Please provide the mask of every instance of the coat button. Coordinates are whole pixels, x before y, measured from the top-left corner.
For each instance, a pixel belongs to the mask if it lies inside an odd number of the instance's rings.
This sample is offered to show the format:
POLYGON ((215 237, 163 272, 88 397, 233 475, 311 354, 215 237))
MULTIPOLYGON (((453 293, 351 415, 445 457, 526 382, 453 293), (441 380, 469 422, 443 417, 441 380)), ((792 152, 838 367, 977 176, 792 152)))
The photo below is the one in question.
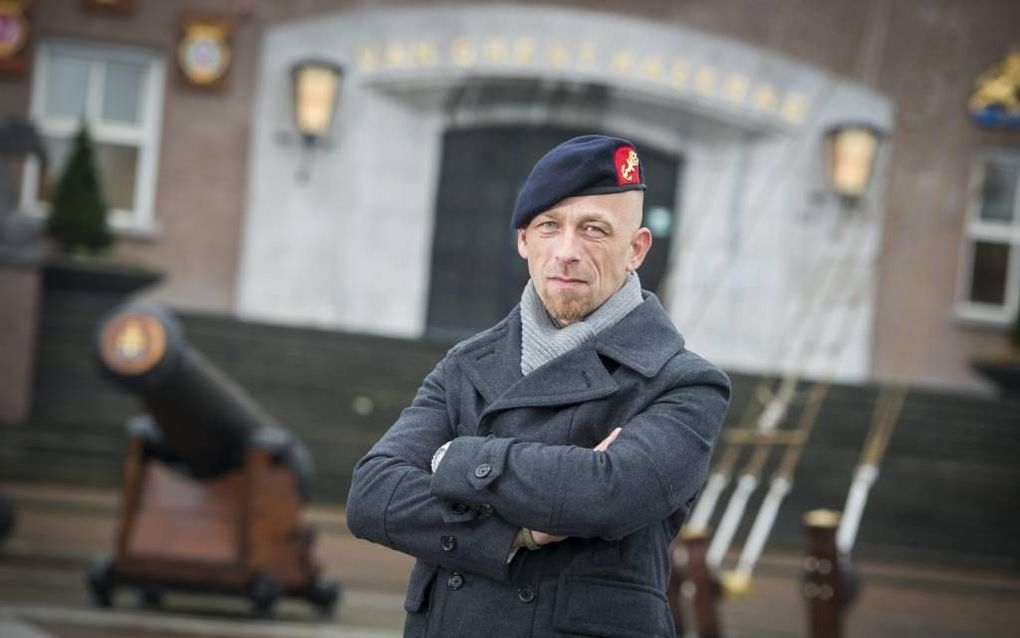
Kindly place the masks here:
POLYGON ((456 547, 456 538, 452 535, 445 535, 441 537, 441 546, 444 551, 449 552, 453 551, 456 547))
POLYGON ((451 507, 452 511, 456 514, 464 514, 468 512, 470 508, 466 504, 459 502, 454 502, 451 507))
POLYGON ((535 597, 535 593, 533 589, 527 586, 523 586, 518 591, 518 597, 520 601, 527 604, 532 602, 535 597))
POLYGON ((487 518, 491 517, 494 511, 492 506, 488 504, 484 504, 479 507, 479 515, 483 518, 487 518))
POLYGON ((474 474, 477 478, 485 478, 491 473, 492 469, 490 465, 486 463, 483 463, 476 467, 474 474))
POLYGON ((453 590, 457 590, 461 588, 464 584, 464 579, 463 575, 459 572, 454 571, 449 577, 448 580, 448 584, 449 588, 453 590))

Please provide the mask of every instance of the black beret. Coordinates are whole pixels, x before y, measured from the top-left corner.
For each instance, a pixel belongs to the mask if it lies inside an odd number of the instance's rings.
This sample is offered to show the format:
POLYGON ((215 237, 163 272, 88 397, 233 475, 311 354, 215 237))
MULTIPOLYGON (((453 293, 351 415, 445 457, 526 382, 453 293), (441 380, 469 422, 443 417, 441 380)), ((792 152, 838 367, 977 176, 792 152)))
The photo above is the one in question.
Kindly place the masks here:
POLYGON ((512 219, 513 229, 527 226, 534 217, 567 197, 606 194, 645 189, 643 171, 633 144, 625 139, 600 135, 587 135, 573 138, 553 148, 536 163, 521 189, 516 202, 512 219))

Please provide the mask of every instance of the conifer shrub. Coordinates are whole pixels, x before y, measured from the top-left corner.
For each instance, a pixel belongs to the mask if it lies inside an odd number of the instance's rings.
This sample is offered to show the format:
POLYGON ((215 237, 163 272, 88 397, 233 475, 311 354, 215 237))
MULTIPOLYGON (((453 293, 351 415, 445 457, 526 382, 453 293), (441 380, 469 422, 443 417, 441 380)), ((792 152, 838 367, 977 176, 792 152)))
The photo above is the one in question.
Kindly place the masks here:
POLYGON ((69 253, 102 253, 113 245, 113 237, 107 222, 107 206, 102 194, 92 140, 84 121, 76 136, 70 158, 57 186, 46 225, 46 232, 59 246, 62 251, 69 253))

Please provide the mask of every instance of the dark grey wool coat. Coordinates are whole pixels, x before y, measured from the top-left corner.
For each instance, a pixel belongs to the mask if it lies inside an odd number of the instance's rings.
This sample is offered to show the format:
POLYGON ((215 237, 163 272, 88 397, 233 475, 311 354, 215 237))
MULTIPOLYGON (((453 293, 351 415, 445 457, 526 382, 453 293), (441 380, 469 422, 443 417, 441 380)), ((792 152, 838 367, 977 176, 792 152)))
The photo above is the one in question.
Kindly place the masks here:
POLYGON ((492 328, 454 347, 427 377, 409 408, 356 466, 347 505, 347 523, 354 534, 416 557, 405 602, 407 638, 504 638, 588 636, 611 638, 672 637, 674 632, 665 594, 669 573, 669 548, 706 476, 710 455, 728 406, 729 380, 720 370, 688 350, 654 295, 646 292, 644 303, 596 338, 523 377, 520 369, 521 327, 519 308, 492 328), (507 563, 512 541, 521 526, 570 538, 532 552, 522 549, 507 563), (604 454, 591 449, 619 425, 624 430, 604 454), (453 440, 434 477, 429 462, 437 448, 453 440))

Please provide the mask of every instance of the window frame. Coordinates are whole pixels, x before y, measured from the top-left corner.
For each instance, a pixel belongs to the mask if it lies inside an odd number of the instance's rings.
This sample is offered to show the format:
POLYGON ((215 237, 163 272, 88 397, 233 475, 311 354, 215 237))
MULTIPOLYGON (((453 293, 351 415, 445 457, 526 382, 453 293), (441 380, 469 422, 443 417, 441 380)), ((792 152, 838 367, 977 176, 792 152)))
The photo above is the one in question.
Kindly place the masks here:
MULTIPOLYGON (((86 85, 85 114, 94 142, 134 146, 138 153, 132 209, 110 208, 108 218, 111 229, 119 235, 149 237, 158 234, 154 208, 166 80, 166 63, 164 57, 154 50, 124 45, 58 38, 50 38, 37 43, 31 81, 30 117, 40 136, 73 136, 79 125, 79 119, 47 116, 45 112, 47 79, 54 55, 59 53, 90 60, 89 79, 86 85), (138 125, 119 124, 101 119, 104 82, 103 65, 112 61, 142 64, 145 69, 138 125)), ((20 206, 24 210, 41 217, 48 213, 49 203, 35 198, 40 176, 40 162, 32 156, 25 164, 22 182, 20 206)))
POLYGON ((972 163, 971 174, 967 194, 967 209, 964 228, 961 239, 961 257, 958 272, 955 311, 956 318, 969 322, 997 326, 1007 326, 1012 324, 1020 307, 1020 153, 999 149, 985 149, 977 154, 972 163), (970 288, 973 275, 975 246, 980 241, 1006 244, 1009 249, 1005 287, 1005 296, 1002 304, 981 303, 970 300, 970 288), (1014 194, 1012 224, 990 222, 981 220, 982 197, 986 163, 997 158, 1001 158, 1014 165, 1017 172, 1017 184, 1014 194))

